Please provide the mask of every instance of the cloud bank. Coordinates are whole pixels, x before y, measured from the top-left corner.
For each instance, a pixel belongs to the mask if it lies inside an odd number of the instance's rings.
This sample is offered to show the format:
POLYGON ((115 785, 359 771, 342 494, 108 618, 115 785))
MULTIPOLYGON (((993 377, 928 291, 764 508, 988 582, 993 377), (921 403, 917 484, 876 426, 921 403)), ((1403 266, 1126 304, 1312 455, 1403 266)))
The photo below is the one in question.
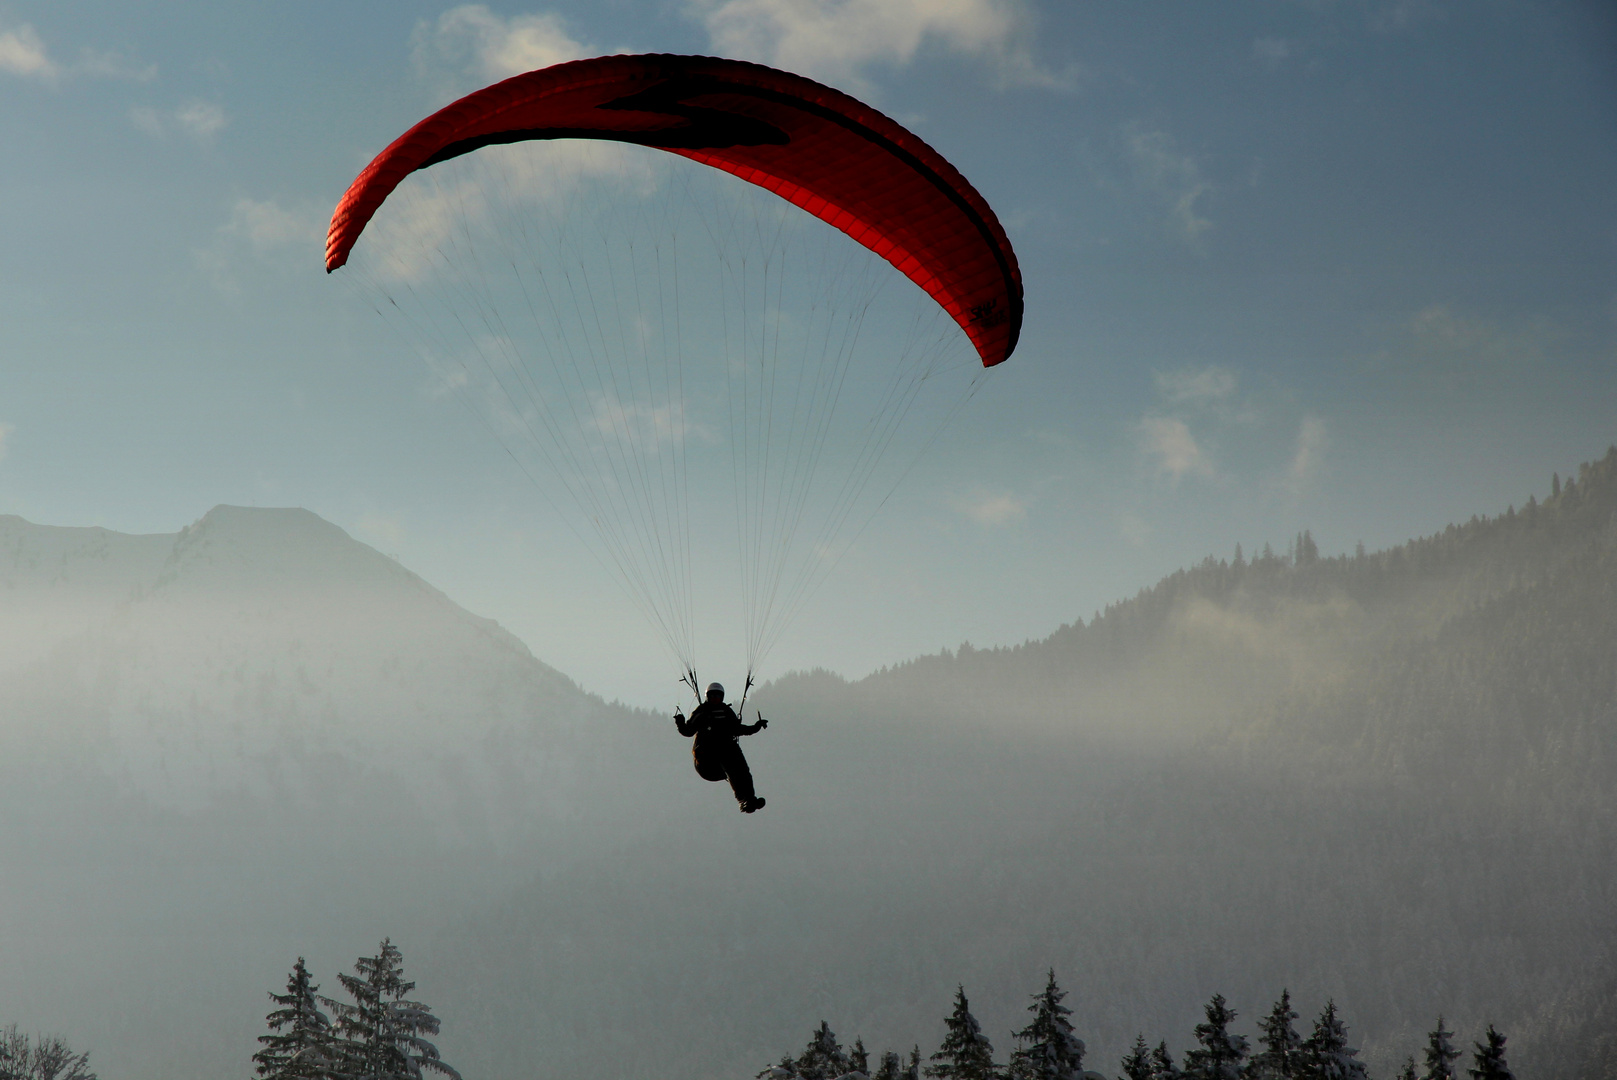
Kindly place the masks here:
POLYGON ((1236 376, 1228 369, 1214 364, 1203 368, 1185 368, 1152 374, 1155 388, 1169 404, 1198 406, 1218 403, 1229 399, 1236 387, 1236 376))
POLYGON ((1300 494, 1308 487, 1319 471, 1328 443, 1326 423, 1323 418, 1306 414, 1301 421, 1295 449, 1286 476, 1286 487, 1292 494, 1300 494))
POLYGON ((55 84, 67 77, 76 76, 123 79, 144 82, 157 77, 156 65, 135 66, 116 54, 89 49, 82 50, 78 62, 64 65, 51 57, 43 40, 31 24, 24 23, 12 28, 0 27, 0 73, 55 84))
POLYGON ((274 199, 260 200, 242 197, 231 206, 229 219, 216 229, 210 246, 192 251, 197 263, 215 288, 227 293, 238 292, 243 256, 248 255, 261 259, 275 253, 300 265, 317 265, 323 248, 326 222, 324 211, 316 208, 288 209, 274 199))
MULTIPOLYGON (((707 30, 713 53, 762 62, 859 90, 867 89, 863 73, 875 65, 907 65, 928 47, 985 62, 998 86, 1030 86, 1067 91, 1076 83, 1076 67, 1055 71, 1034 58, 1035 21, 1027 0, 687 0, 684 11, 707 30)), ((450 97, 529 70, 608 52, 637 51, 625 48, 603 49, 574 37, 564 16, 552 11, 505 17, 483 4, 463 4, 418 24, 412 39, 412 56, 418 71, 439 96, 450 97)))
POLYGON ((164 138, 173 133, 179 133, 200 141, 209 139, 225 128, 229 121, 224 109, 215 103, 193 100, 174 110, 165 112, 144 106, 133 108, 130 113, 130 119, 138 129, 156 138, 164 138))
POLYGON ((979 525, 987 527, 1004 527, 1020 523, 1027 518, 1027 506, 1025 501, 1010 492, 978 492, 971 495, 954 498, 952 504, 954 509, 979 525))
POLYGON ((1073 84, 1073 72, 1052 72, 1038 64, 1032 53, 1033 19, 1022 0, 692 0, 689 10, 706 27, 717 53, 754 60, 829 81, 861 88, 863 70, 875 65, 908 65, 923 48, 935 47, 986 61, 1000 85, 1026 85, 1065 90, 1073 84))
POLYGON ((1211 189, 1211 184, 1202 177, 1198 162, 1194 157, 1179 150, 1173 137, 1164 131, 1150 131, 1131 126, 1124 130, 1127 154, 1139 185, 1166 203, 1169 213, 1168 222, 1173 232, 1187 241, 1195 241, 1214 224, 1197 205, 1211 189))
POLYGON ((60 74, 60 69, 48 56, 43 42, 30 24, 23 24, 12 30, 0 30, 0 71, 24 78, 36 78, 48 81, 56 79, 60 74))
POLYGON ((454 96, 527 71, 600 54, 600 50, 578 40, 568 32, 564 18, 555 12, 503 17, 481 4, 468 4, 448 9, 435 22, 421 21, 412 38, 412 56, 418 71, 443 96, 454 96))
POLYGON ((1185 422, 1176 418, 1148 415, 1138 423, 1137 432, 1141 447, 1160 473, 1167 475, 1176 483, 1186 476, 1213 476, 1215 471, 1209 458, 1195 440, 1185 422))

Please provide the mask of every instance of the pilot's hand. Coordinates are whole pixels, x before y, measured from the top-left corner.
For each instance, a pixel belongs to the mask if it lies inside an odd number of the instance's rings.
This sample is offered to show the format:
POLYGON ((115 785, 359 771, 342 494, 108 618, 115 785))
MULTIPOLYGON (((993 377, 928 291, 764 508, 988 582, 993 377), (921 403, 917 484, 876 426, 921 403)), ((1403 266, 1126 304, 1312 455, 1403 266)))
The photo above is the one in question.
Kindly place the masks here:
POLYGON ((687 720, 683 713, 682 709, 676 709, 676 711, 673 718, 677 724, 682 724, 687 720))
POLYGON ((768 724, 768 720, 760 716, 757 722, 759 730, 767 728, 768 724))

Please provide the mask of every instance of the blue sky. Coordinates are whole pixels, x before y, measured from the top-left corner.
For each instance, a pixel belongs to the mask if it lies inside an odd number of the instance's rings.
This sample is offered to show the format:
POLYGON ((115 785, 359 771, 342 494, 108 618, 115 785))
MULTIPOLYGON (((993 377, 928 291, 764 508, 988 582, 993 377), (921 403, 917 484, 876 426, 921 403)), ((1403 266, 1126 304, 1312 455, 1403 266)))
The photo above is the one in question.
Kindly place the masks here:
POLYGON ((532 66, 611 51, 704 52, 774 63, 854 92, 914 129, 952 160, 999 212, 1022 260, 1028 317, 1020 348, 866 532, 775 651, 763 675, 822 664, 851 675, 968 639, 981 646, 1041 636, 1204 556, 1285 543, 1308 527, 1326 554, 1387 545, 1517 503, 1617 439, 1617 22, 1608 4, 1343 0, 1157 5, 991 0, 612 0, 554 5, 0 2, 0 509, 39 523, 174 532, 217 503, 306 506, 406 564, 476 613, 495 618, 591 690, 647 705, 672 704, 667 659, 620 591, 466 411, 435 392, 419 360, 398 353, 351 291, 322 272, 324 222, 354 173, 407 126, 460 93, 532 66))

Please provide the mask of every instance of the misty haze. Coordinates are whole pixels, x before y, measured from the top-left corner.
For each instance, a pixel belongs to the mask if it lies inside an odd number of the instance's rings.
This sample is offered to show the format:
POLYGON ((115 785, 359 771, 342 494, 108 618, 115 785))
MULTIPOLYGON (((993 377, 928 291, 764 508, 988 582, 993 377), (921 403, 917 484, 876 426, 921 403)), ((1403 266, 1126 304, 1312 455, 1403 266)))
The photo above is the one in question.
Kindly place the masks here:
POLYGON ((1001 1046, 1053 966, 1093 1066, 1111 1072, 1139 1032, 1182 1053, 1207 997, 1224 994, 1247 1031, 1285 987, 1306 1021, 1330 998, 1376 1076, 1418 1053, 1439 1012, 1464 1041, 1497 1024, 1522 1075, 1599 1075, 1617 1010, 1611 962, 1617 654, 1617 450, 1547 499, 1383 552, 1323 557, 1305 533, 1282 551, 1208 559, 1045 639, 1007 650, 960 647, 849 682, 825 671, 787 675, 755 693, 775 726, 746 745, 769 808, 749 819, 695 776, 669 719, 588 696, 493 623, 465 612, 415 575, 306 511, 219 507, 176 535, 138 536, 0 520, 4 607, 6 1013, 66 1034, 109 1076, 241 1075, 285 974, 300 955, 328 995, 356 957, 390 936, 444 1027, 436 1045, 463 1075, 749 1076, 801 1045, 819 1021, 874 1050, 935 1049, 956 982, 965 985, 986 1033, 1001 1046))

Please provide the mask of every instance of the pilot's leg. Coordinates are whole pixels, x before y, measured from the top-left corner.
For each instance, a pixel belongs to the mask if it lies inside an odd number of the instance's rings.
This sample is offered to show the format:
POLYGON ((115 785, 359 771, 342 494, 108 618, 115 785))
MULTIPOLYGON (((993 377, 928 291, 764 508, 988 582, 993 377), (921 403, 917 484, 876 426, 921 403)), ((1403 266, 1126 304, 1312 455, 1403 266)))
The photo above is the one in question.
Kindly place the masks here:
POLYGON ((732 743, 726 759, 726 774, 738 803, 745 808, 755 801, 754 783, 748 764, 739 746, 732 743))

